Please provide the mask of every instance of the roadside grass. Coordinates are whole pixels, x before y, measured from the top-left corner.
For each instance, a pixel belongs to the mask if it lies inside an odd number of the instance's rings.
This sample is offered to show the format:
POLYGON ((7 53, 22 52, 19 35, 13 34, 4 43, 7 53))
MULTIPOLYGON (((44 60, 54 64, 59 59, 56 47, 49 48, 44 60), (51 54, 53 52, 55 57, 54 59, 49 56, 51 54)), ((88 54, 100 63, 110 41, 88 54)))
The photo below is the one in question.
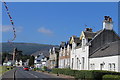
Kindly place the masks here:
POLYGON ((0 75, 4 74, 5 72, 10 70, 14 67, 10 66, 0 66, 0 75))

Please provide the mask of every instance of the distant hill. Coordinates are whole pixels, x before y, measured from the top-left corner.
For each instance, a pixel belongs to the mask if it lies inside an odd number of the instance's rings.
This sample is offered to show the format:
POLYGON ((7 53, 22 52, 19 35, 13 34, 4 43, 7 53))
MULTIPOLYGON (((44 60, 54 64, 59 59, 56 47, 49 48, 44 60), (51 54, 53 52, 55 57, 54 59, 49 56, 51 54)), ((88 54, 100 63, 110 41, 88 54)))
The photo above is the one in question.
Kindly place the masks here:
POLYGON ((42 52, 48 55, 48 53, 49 49, 53 47, 57 47, 57 45, 50 45, 44 44, 30 43, 14 43, 12 47, 10 44, 10 43, 0 43, 0 48, 1 49, 2 47, 2 51, 0 49, 0 53, 1 52, 7 52, 12 53, 14 48, 16 47, 17 49, 23 51, 23 54, 28 54, 29 55, 34 54, 32 53, 38 54, 41 52, 42 52), (13 46, 14 46, 14 47, 13 48, 13 46), (39 53, 38 52, 39 50, 39 53), (36 53, 36 52, 37 52, 38 53, 36 53), (1 45, 2 44, 2 46, 1 45))

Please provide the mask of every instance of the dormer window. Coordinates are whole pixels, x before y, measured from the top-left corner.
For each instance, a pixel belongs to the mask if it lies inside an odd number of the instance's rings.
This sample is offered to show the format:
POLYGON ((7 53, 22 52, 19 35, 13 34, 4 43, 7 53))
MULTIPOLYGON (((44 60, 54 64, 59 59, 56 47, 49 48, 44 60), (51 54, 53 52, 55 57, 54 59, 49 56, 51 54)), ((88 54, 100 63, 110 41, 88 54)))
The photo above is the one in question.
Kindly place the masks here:
POLYGON ((75 49, 76 45, 75 41, 72 45, 72 48, 75 49))
POLYGON ((86 43, 84 37, 82 40, 82 49, 85 53, 85 45, 86 43))
POLYGON ((49 53, 51 53, 51 49, 50 48, 49 53))

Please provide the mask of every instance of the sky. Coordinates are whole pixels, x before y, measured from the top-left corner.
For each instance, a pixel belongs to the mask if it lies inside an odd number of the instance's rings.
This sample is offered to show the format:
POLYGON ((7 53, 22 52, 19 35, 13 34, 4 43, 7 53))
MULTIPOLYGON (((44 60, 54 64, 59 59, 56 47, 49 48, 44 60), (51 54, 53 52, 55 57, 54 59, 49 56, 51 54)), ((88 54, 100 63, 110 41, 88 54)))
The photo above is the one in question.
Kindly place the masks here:
MULTIPOLYGON (((20 42, 35 43, 46 44, 59 45, 61 41, 68 41, 70 36, 75 35, 79 37, 81 33, 81 31, 84 31, 86 27, 85 25, 90 28, 93 28, 93 31, 97 31, 102 29, 102 23, 104 19, 104 16, 108 15, 108 16, 112 17, 112 18, 114 22, 114 29, 118 34, 118 3, 116 2, 8 2, 7 4, 9 8, 9 10, 15 24, 16 32, 17 37, 16 38, 14 42, 20 42)), ((11 39, 13 38, 13 34, 12 27, 10 23, 10 20, 8 16, 5 8, 3 4, 2 6, 2 42, 6 42, 11 39)))

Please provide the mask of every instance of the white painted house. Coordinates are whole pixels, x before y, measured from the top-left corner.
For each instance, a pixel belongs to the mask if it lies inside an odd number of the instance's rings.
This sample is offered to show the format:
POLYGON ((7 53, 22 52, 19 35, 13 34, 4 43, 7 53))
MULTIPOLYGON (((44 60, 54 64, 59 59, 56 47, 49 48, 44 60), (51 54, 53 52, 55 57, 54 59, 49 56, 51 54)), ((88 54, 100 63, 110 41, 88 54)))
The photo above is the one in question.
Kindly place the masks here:
POLYGON ((71 45, 69 42, 69 40, 66 44, 66 42, 61 42, 60 46, 59 59, 59 68, 70 68, 70 55, 72 46, 71 45))
POLYGON ((40 55, 35 56, 34 64, 36 68, 41 68, 42 66, 42 62, 41 61, 45 56, 44 57, 43 53, 38 54, 40 55))
POLYGON ((49 65, 48 66, 48 61, 49 57, 45 56, 45 57, 41 59, 41 68, 46 67, 44 66, 48 67, 49 65))
POLYGON ((89 55, 89 45, 88 44, 90 40, 94 37, 96 33, 92 32, 92 29, 90 28, 86 28, 86 30, 84 31, 82 31, 82 33, 80 37, 72 36, 71 40, 70 41, 71 45, 72 43, 71 59, 71 69, 80 70, 88 70, 88 65, 89 67, 88 63, 89 63, 88 59, 89 55))
POLYGON ((119 48, 118 45, 119 43, 120 45, 120 41, 115 41, 110 43, 109 43, 102 47, 97 51, 91 55, 89 61, 90 59, 90 70, 104 70, 115 71, 120 72, 120 62, 119 64, 120 58, 120 49, 117 48, 119 48))
POLYGON ((22 60, 18 60, 20 61, 16 60, 15 62, 15 66, 23 66, 23 64, 22 60))
POLYGON ((59 47, 53 47, 53 48, 49 50, 50 55, 49 56, 49 64, 50 62, 49 67, 50 68, 58 68, 58 63, 59 65, 58 61, 59 51, 59 47))
MULTIPOLYGON (((93 32, 91 28, 86 28, 86 30, 81 33, 80 37, 72 36, 70 39, 70 44, 72 45, 70 55, 70 68, 76 70, 104 70, 115 71, 120 72, 120 62, 119 64, 120 58, 120 48, 119 50, 120 44, 120 38, 118 34, 113 30, 113 25, 112 18, 108 17, 110 16, 105 16, 104 18, 103 25, 103 29, 96 32, 93 32)), ((61 68, 65 68, 60 66, 64 66, 64 61, 62 62, 59 61, 59 67, 61 68)), ((63 54, 60 52, 60 55, 64 55, 65 53, 63 54)), ((64 51, 63 50, 62 47, 60 51, 64 51)))
POLYGON ((60 46, 59 57, 59 68, 65 68, 65 58, 64 55, 65 57, 65 52, 66 52, 64 48, 65 48, 66 44, 66 42, 61 42, 60 46))
POLYGON ((120 62, 119 64, 120 58, 120 38, 113 29, 113 24, 112 20, 109 16, 105 16, 105 19, 103 23, 103 30, 102 30, 91 40, 90 45, 91 43, 90 47, 89 58, 90 63, 89 64, 90 70, 104 70, 115 71, 120 72, 120 62))
MULTIPOLYGON (((10 60, 8 61, 3 63, 3 66, 12 66, 12 60, 10 60)), ((1 66, 2 66, 2 65, 1 64, 1 66)))

